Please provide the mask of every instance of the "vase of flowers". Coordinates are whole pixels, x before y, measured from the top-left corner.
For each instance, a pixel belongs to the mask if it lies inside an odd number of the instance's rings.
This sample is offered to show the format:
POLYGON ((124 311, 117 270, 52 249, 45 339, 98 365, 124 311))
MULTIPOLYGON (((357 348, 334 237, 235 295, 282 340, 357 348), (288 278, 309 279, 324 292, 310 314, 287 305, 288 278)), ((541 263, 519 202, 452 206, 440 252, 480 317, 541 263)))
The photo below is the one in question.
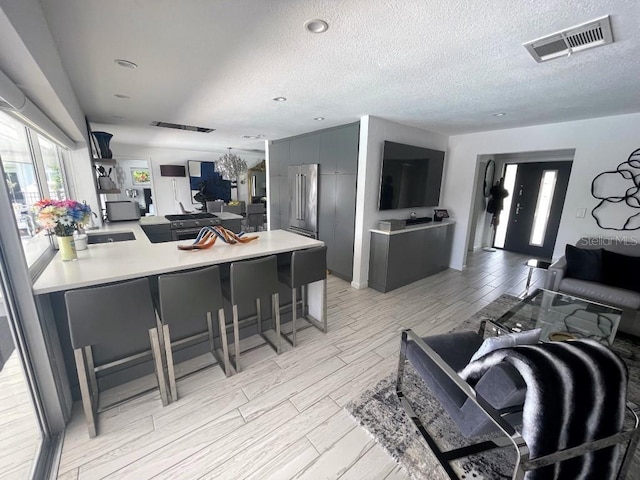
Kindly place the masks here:
POLYGON ((91 217, 91 210, 89 206, 84 203, 77 202, 72 200, 65 200, 61 201, 48 199, 44 199, 35 203, 34 208, 37 218, 37 222, 44 228, 56 235, 62 260, 69 261, 77 259, 77 254, 73 238, 74 232, 88 223, 91 217))

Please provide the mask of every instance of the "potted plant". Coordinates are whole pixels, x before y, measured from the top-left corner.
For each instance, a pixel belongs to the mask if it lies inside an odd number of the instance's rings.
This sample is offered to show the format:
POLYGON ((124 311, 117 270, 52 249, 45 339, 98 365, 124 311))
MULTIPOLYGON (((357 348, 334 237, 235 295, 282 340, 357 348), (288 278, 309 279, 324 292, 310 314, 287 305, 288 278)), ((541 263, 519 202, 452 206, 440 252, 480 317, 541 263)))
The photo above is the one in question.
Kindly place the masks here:
POLYGON ((56 235, 61 255, 63 261, 68 261, 77 259, 77 255, 73 238, 74 231, 90 222, 91 214, 91 210, 89 206, 84 203, 71 200, 58 200, 44 199, 34 203, 34 210, 36 214, 37 222, 44 228, 56 235))

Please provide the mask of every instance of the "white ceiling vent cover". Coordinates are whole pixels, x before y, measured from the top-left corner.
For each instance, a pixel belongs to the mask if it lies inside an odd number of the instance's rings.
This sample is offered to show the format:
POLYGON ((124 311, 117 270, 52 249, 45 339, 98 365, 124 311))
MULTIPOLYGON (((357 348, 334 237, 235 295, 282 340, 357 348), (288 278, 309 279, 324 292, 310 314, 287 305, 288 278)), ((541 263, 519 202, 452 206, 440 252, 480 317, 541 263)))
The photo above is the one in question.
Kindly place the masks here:
POLYGON ((537 62, 543 62, 591 48, 611 43, 613 43, 613 39, 609 15, 590 21, 538 39, 522 44, 537 62))

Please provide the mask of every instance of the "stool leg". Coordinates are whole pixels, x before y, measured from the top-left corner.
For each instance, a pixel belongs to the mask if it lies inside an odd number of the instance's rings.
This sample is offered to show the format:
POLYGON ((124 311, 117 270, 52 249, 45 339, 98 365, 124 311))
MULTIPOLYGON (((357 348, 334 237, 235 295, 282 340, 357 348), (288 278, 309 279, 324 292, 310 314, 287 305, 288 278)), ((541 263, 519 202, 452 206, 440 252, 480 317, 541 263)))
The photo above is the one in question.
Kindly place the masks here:
POLYGON ((215 354, 215 350, 214 333, 212 316, 211 312, 207 312, 206 316, 207 320, 208 335, 209 341, 209 346, 211 351, 215 354))
POLYGON ((77 369, 83 407, 89 435, 90 439, 97 435, 96 422, 96 416, 93 407, 93 403, 91 398, 91 394, 87 378, 84 350, 81 348, 73 350, 77 369))
POLYGON ((275 293, 272 297, 272 304, 275 311, 275 317, 276 339, 276 350, 277 354, 281 354, 281 334, 280 315, 279 298, 279 294, 275 293))
POLYGON ((292 346, 296 348, 297 342, 297 289, 292 287, 292 346))
POLYGON ((262 333, 262 323, 261 306, 261 302, 259 298, 257 298, 255 302, 256 302, 257 322, 257 329, 258 333, 262 333))
POLYGON ((219 323, 220 333, 223 355, 225 374, 228 378, 231 375, 229 353, 227 337, 225 317, 224 311, 222 308, 218 310, 218 319, 219 323))
POLYGON ((161 350, 158 335, 158 331, 155 327, 149 330, 149 334, 152 354, 156 376, 163 406, 167 406, 169 402, 166 381, 164 370, 162 363, 161 350))
POLYGON ((323 281, 323 285, 322 306, 322 312, 323 332, 326 334, 328 330, 327 315, 327 281, 326 277, 323 281))
POLYGON ((163 334, 164 346, 167 364, 167 369, 169 380, 169 387, 172 401, 177 401, 178 397, 175 374, 175 368, 173 360, 172 347, 170 336, 169 325, 165 324, 162 328, 163 328, 163 334))
POLYGON ((308 297, 307 286, 303 285, 299 288, 301 288, 301 295, 302 303, 301 316, 305 318, 308 314, 308 310, 307 301, 308 297))
POLYGON ((234 343, 235 353, 234 357, 236 373, 241 371, 240 360, 239 330, 238 306, 233 304, 233 319, 234 339, 234 343))
POLYGON ((99 408, 99 391, 95 371, 95 367, 92 352, 92 346, 84 347, 84 352, 86 357, 87 373, 89 378, 91 390, 90 389, 92 405, 95 411, 98 412, 99 408))

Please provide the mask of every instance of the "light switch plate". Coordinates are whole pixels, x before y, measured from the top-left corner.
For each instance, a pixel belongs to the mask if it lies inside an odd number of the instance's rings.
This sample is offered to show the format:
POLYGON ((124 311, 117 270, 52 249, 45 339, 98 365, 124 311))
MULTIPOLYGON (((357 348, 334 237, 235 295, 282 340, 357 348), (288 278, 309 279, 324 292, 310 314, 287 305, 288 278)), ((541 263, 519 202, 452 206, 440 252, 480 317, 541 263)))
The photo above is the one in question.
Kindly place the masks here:
POLYGON ((576 217, 577 218, 585 218, 586 214, 586 209, 584 208, 580 208, 577 210, 576 217))

